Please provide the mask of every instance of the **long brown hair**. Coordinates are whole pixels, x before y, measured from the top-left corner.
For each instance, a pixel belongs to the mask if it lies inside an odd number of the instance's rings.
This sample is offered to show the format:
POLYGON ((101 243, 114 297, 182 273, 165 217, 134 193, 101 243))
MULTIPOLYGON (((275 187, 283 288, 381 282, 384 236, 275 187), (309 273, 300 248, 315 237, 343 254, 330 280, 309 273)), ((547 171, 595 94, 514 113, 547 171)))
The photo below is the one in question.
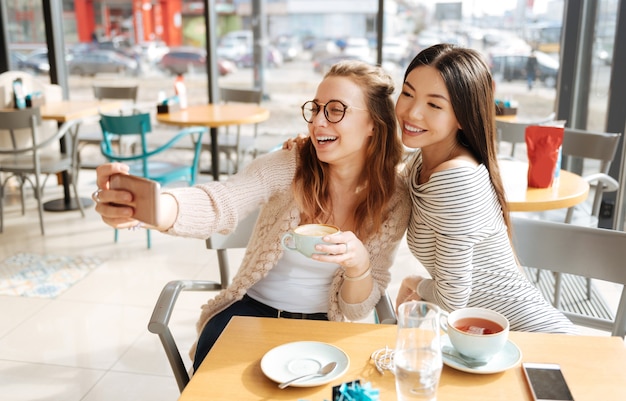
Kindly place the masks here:
POLYGON ((469 149, 477 160, 485 165, 489 173, 491 181, 501 206, 505 223, 510 237, 510 226, 509 211, 497 161, 497 139, 495 117, 494 85, 490 71, 481 54, 473 49, 459 47, 449 44, 438 44, 425 49, 418 54, 408 66, 404 78, 405 82, 409 73, 414 69, 420 66, 429 66, 438 70, 445 83, 455 115, 462 129, 457 132, 457 139, 459 143, 469 149))
MULTIPOLYGON (((353 212, 353 220, 355 224, 355 234, 363 239, 375 234, 379 230, 387 215, 386 206, 395 192, 397 169, 403 153, 403 147, 397 131, 397 127, 392 96, 394 89, 393 79, 381 68, 357 61, 344 61, 333 65, 324 77, 345 77, 350 79, 362 89, 368 111, 374 123, 373 134, 367 147, 366 162, 359 179, 359 191, 357 204, 353 212)), ((328 164, 319 160, 314 147, 309 138, 300 149, 299 162, 293 184, 294 195, 305 220, 312 222, 328 222, 332 215, 332 203, 330 195, 328 164)))

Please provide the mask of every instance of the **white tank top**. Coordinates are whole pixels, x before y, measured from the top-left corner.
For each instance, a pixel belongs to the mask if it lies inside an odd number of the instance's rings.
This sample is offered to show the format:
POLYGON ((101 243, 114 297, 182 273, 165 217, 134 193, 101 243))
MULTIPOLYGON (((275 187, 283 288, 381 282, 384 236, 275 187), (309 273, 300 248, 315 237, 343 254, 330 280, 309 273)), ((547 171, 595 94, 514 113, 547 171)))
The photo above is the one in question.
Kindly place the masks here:
POLYGON ((281 259, 279 259, 277 265, 269 271, 268 275, 247 290, 247 294, 254 299, 277 309, 297 313, 327 313, 330 287, 335 271, 340 267, 338 264, 324 263, 306 257, 297 251, 285 250, 281 259))

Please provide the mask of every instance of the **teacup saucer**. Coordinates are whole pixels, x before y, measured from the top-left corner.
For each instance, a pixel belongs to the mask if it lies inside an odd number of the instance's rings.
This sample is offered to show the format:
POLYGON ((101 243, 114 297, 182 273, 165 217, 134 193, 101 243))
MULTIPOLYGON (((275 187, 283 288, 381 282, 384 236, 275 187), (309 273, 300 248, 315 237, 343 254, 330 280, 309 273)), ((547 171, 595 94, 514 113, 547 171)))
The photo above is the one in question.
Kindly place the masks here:
MULTIPOLYGON (((489 374, 498 373, 509 369, 519 364, 521 360, 522 356, 521 350, 512 342, 509 339, 502 350, 497 354, 485 365, 471 368, 462 364, 453 358, 449 357, 444 354, 442 356, 444 364, 458 370, 470 373, 479 374, 489 374)), ((443 346, 452 346, 447 335, 443 335, 441 341, 443 346)))

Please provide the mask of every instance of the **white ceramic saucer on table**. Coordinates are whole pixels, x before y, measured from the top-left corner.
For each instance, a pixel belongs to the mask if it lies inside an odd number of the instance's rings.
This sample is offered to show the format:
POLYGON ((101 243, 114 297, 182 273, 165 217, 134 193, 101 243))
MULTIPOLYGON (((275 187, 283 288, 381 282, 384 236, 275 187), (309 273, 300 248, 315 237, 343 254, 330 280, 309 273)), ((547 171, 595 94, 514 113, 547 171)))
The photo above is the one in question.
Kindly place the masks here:
POLYGON ((261 369, 266 376, 277 383, 281 383, 299 376, 317 372, 323 366, 330 362, 337 362, 336 368, 328 375, 295 382, 289 386, 294 387, 311 387, 326 384, 342 376, 349 367, 350 361, 348 355, 340 349, 332 345, 326 343, 310 341, 300 341, 283 344, 268 351, 261 360, 261 369))
MULTIPOLYGON (((502 372, 518 365, 521 361, 522 355, 521 351, 512 341, 508 340, 501 351, 490 359, 488 363, 482 366, 474 367, 469 367, 452 357, 450 357, 445 354, 442 355, 443 361, 444 364, 458 370, 470 373, 479 374, 490 374, 502 372)), ((443 335, 441 340, 442 344, 442 347, 448 346, 453 348, 448 336, 449 335, 443 335)))

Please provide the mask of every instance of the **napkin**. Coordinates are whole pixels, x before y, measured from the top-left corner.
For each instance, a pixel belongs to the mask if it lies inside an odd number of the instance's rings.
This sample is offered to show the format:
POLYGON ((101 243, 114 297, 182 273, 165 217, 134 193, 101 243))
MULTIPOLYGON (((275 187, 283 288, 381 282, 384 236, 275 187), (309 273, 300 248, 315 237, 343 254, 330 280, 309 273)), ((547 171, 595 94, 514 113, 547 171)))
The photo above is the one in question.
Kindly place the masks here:
POLYGON ((525 131, 525 138, 529 165, 528 172, 528 186, 536 188, 546 188, 552 185, 555 175, 556 168, 561 168, 557 164, 563 139, 564 128, 556 126, 549 126, 529 125, 525 131))

